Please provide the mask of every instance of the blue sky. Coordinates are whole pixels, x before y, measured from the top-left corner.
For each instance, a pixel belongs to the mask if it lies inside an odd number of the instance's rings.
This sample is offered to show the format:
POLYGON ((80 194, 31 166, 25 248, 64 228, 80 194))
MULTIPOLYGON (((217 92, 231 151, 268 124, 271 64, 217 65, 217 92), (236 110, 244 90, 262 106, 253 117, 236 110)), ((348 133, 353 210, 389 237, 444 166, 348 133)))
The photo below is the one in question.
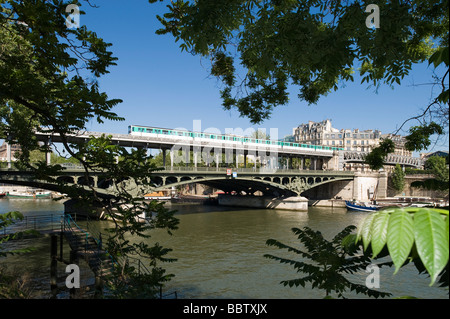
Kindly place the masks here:
MULTIPOLYGON (((204 61, 198 56, 194 56, 182 51, 171 35, 156 35, 155 31, 161 27, 156 15, 166 12, 164 3, 149 4, 147 0, 93 0, 100 8, 90 8, 83 2, 82 10, 87 14, 80 17, 80 24, 86 26, 108 42, 113 44, 111 49, 118 60, 118 65, 110 68, 110 74, 100 78, 100 89, 105 92, 112 98, 119 98, 124 101, 115 108, 115 112, 127 119, 123 122, 107 122, 101 125, 94 122, 89 123, 88 130, 115 133, 127 133, 127 125, 134 124, 172 128, 184 128, 193 130, 193 120, 201 120, 202 129, 214 127, 224 133, 226 128, 266 128, 277 128, 279 137, 291 134, 293 128, 310 120, 315 121, 331 119, 333 127, 340 129, 377 129, 385 133, 391 133, 407 118, 417 115, 431 101, 431 87, 426 85, 418 86, 412 85, 431 81, 432 69, 425 64, 416 66, 410 76, 393 89, 383 86, 377 91, 358 81, 342 84, 340 89, 320 99, 318 104, 311 106, 297 98, 297 88, 293 87, 289 105, 276 107, 270 119, 257 126, 252 125, 248 119, 240 117, 237 111, 226 111, 222 109, 217 79, 208 76, 208 61, 204 61)), ((441 142, 429 150, 448 149, 448 142, 441 142)), ((405 128, 418 124, 411 121, 405 128)))

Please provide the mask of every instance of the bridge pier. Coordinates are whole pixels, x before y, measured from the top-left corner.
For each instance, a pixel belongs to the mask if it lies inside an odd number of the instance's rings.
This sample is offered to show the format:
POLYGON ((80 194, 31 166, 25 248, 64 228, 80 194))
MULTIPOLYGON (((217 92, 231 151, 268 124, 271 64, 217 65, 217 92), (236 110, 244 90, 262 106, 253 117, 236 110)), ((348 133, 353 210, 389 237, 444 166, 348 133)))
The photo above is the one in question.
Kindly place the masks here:
POLYGON ((7 152, 7 166, 9 170, 11 167, 11 146, 9 142, 7 144, 6 142, 7 152))

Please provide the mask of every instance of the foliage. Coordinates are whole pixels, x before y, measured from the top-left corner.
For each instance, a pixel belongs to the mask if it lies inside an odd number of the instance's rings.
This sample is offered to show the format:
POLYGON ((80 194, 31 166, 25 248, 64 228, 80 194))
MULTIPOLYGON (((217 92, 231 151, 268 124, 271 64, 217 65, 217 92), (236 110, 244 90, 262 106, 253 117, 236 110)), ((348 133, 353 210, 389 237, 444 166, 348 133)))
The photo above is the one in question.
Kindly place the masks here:
POLYGON ((394 189, 399 192, 403 190, 405 185, 405 179, 404 181, 405 174, 399 164, 396 164, 394 171, 391 176, 391 183, 394 189))
POLYGON ((77 146, 77 152, 85 154, 83 162, 92 170, 101 172, 104 179, 111 182, 114 191, 115 197, 104 200, 94 192, 87 194, 83 192, 77 194, 81 199, 85 198, 87 202, 98 202, 105 210, 106 214, 113 223, 113 227, 106 229, 107 234, 105 248, 115 258, 122 260, 118 278, 124 281, 120 283, 115 279, 110 277, 107 283, 112 285, 111 288, 120 288, 120 292, 112 294, 117 297, 123 297, 124 292, 130 293, 130 297, 137 293, 136 282, 140 288, 145 283, 147 290, 140 289, 140 293, 149 292, 157 288, 172 277, 172 275, 165 275, 163 269, 158 266, 158 262, 172 262, 176 260, 165 257, 172 250, 161 247, 158 242, 151 246, 139 240, 151 238, 151 230, 158 229, 166 229, 169 234, 178 227, 178 219, 173 216, 175 212, 168 209, 161 203, 154 201, 143 201, 143 196, 147 190, 151 188, 151 174, 156 168, 155 164, 146 160, 146 150, 140 149, 130 151, 111 142, 111 136, 102 136, 77 146), (142 259, 149 272, 136 273, 137 269, 127 266, 128 259, 142 259), (123 159, 117 161, 117 157, 123 159), (141 216, 145 214, 145 220, 141 216))
POLYGON ((448 163, 446 163, 446 158, 437 156, 431 156, 426 162, 425 167, 428 168, 432 171, 435 176, 437 180, 444 182, 449 182, 449 172, 448 163))
POLYGON ((410 133, 406 138, 405 148, 412 151, 419 150, 427 149, 431 144, 430 137, 434 134, 443 134, 443 130, 442 127, 434 122, 429 123, 431 124, 411 127, 409 131, 410 133))
POLYGON ((383 139, 378 146, 373 149, 370 153, 366 155, 365 160, 366 163, 368 163, 371 169, 376 170, 383 168, 384 163, 386 156, 390 153, 394 152, 395 148, 395 146, 394 142, 390 139, 383 139))
MULTIPOLYGON (((19 144, 22 151, 17 165, 33 174, 35 178, 59 184, 62 192, 87 207, 105 207, 107 214, 113 221, 116 233, 108 239, 110 247, 116 247, 125 259, 129 255, 137 255, 145 261, 148 267, 158 269, 155 263, 167 261, 162 252, 158 254, 150 247, 131 245, 126 233, 135 238, 144 238, 153 228, 162 228, 170 232, 177 228, 178 221, 174 216, 174 212, 152 204, 146 205, 140 204, 141 193, 151 186, 149 177, 156 167, 148 161, 144 150, 128 150, 113 144, 109 137, 92 138, 88 143, 74 144, 69 142, 67 135, 86 129, 86 125, 93 119, 102 124, 105 120, 120 121, 124 119, 111 110, 122 100, 108 97, 106 93, 100 91, 98 79, 109 72, 109 68, 115 65, 117 59, 110 50, 111 45, 85 26, 71 29, 66 26, 66 7, 74 1, 56 1, 38 0, 34 1, 0 0, 0 137, 12 144, 19 144), (36 151, 43 153, 50 151, 51 145, 39 145, 34 132, 41 131, 60 136, 67 156, 84 167, 84 177, 89 180, 91 171, 101 172, 114 191, 113 197, 107 197, 92 186, 69 186, 63 181, 54 179, 64 168, 60 165, 47 165, 45 161, 31 163, 36 151), (153 215, 152 223, 148 224, 134 222, 138 216, 146 212, 153 215)), ((166 277, 153 277, 156 286, 166 277)), ((90 1, 81 1, 87 5, 91 5, 90 1)), ((132 267, 122 270, 135 271, 132 267)))
POLYGON ((449 232, 449 222, 448 211, 439 209, 423 208, 396 208, 378 211, 367 216, 358 228, 357 241, 362 242, 365 252, 372 252, 372 258, 383 257, 389 255, 398 272, 400 268, 412 261, 420 272, 426 272, 431 278, 430 286, 434 284, 436 280, 443 286, 448 286, 449 232))
POLYGON ((411 187, 424 188, 430 190, 440 190, 444 191, 449 189, 449 169, 446 163, 446 158, 437 156, 432 156, 426 161, 425 166, 434 176, 434 178, 431 178, 424 181, 415 181, 411 183, 411 187))
POLYGON ((306 169, 310 169, 312 161, 310 158, 306 158, 304 161, 304 166, 306 169))
MULTIPOLYGON (((320 97, 338 89, 339 82, 354 81, 354 72, 358 71, 363 81, 377 86, 383 83, 390 85, 399 84, 410 71, 413 64, 424 62, 431 56, 430 62, 437 66, 448 50, 448 1, 414 1, 404 2, 378 1, 381 25, 378 29, 368 28, 365 23, 368 16, 365 10, 370 1, 278 1, 237 0, 229 1, 204 0, 200 1, 172 1, 164 15, 157 17, 163 26, 157 34, 171 34, 176 41, 180 41, 180 48, 193 54, 209 58, 211 62, 211 74, 223 82, 221 94, 225 109, 235 108, 254 123, 258 123, 270 117, 273 108, 288 102, 288 84, 299 86, 299 98, 309 103, 317 103, 320 97), (430 38, 437 42, 432 44, 430 38), (447 51, 441 49, 447 47, 447 51)), ((148 0, 152 4, 158 0, 148 0)))
MULTIPOLYGON (((7 255, 11 255, 29 252, 33 250, 32 248, 28 248, 9 250, 4 250, 1 245, 9 241, 17 239, 27 234, 35 234, 35 232, 31 230, 27 231, 23 231, 10 233, 0 236, 0 253, 0 257, 6 257, 7 255)), ((0 234, 4 234, 2 230, 4 230, 8 227, 12 226, 19 221, 23 220, 24 216, 20 212, 14 211, 3 214, 0 214, 0 234)))
POLYGON ((33 288, 31 284, 27 275, 20 274, 16 271, 11 272, 4 266, 0 264, 0 299, 27 299, 31 297, 33 293, 33 288))
POLYGON ((413 175, 428 174, 432 174, 432 171, 427 169, 413 169, 415 168, 406 167, 405 170, 406 175, 413 175))
POLYGON ((360 247, 351 244, 348 240, 344 241, 356 227, 354 226, 348 226, 338 234, 330 241, 326 240, 319 231, 314 231, 307 227, 302 230, 294 227, 292 231, 304 246, 305 251, 284 244, 276 240, 272 239, 267 240, 266 244, 272 246, 292 252, 298 255, 302 258, 310 260, 312 263, 288 259, 267 254, 263 257, 279 261, 281 263, 292 265, 297 271, 305 274, 305 276, 297 279, 285 280, 280 283, 286 286, 300 286, 304 287, 309 282, 313 288, 324 289, 328 298, 332 292, 337 293, 338 297, 344 297, 344 293, 348 290, 374 297, 384 297, 391 294, 369 289, 364 285, 353 283, 343 275, 346 274, 352 274, 365 269, 371 264, 371 260, 367 255, 361 254, 356 254, 360 247))

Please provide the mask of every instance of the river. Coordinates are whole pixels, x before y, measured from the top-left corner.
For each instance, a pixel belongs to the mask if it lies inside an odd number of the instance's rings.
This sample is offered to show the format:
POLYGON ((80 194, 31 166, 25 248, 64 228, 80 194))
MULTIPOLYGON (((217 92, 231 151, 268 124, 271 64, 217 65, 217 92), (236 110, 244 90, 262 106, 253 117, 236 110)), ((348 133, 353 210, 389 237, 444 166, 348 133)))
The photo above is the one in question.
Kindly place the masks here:
MULTIPOLYGON (((154 231, 150 242, 159 242, 162 246, 173 249, 168 257, 177 258, 176 262, 163 264, 164 269, 176 276, 164 287, 165 292, 176 291, 179 298, 216 298, 243 299, 247 298, 262 299, 315 299, 324 297, 324 291, 307 287, 285 287, 279 283, 283 280, 293 279, 301 277, 292 267, 263 257, 265 253, 296 259, 299 257, 265 244, 267 239, 272 238, 289 245, 298 246, 298 240, 291 231, 292 227, 302 228, 306 226, 321 232, 326 239, 331 239, 341 230, 349 225, 358 225, 364 217, 365 213, 351 212, 341 208, 309 208, 308 212, 256 209, 229 208, 217 206, 189 205, 171 205, 180 221, 179 229, 171 236, 161 231, 154 231)), ((393 275, 393 268, 380 267, 380 286, 378 290, 392 293, 394 297, 403 296, 412 296, 420 298, 448 299, 448 288, 429 287, 429 277, 419 274, 412 265, 401 269, 397 274, 393 275)), ((0 263, 7 264, 10 269, 15 267, 33 274, 44 298, 49 286, 49 237, 40 239, 24 240, 13 245, 18 248, 31 245, 36 249, 28 254, 0 259, 0 263)), ((63 211, 62 203, 46 200, 0 199, 0 214, 9 211, 16 210, 28 215, 56 213, 60 215, 63 211)), ((364 284, 369 273, 363 271, 350 277, 352 281, 364 284)), ((349 292, 344 295, 350 298, 366 298, 349 292)), ((90 277, 85 270, 81 277, 90 277)), ((97 222, 100 228, 106 222, 97 222)))

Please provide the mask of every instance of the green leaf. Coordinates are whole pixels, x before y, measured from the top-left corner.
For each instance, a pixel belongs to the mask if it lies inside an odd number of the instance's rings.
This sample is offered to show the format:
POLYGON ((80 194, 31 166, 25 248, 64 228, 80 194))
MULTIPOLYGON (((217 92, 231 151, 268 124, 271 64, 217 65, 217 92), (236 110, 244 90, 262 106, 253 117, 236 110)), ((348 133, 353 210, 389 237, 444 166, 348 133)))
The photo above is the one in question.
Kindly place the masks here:
POLYGON ((372 238, 371 243, 373 255, 372 258, 376 258, 376 257, 381 251, 386 244, 387 236, 387 232, 390 216, 389 211, 383 211, 376 214, 374 218, 373 225, 372 238))
POLYGON ((358 240, 362 239, 364 248, 365 251, 370 243, 372 234, 372 226, 375 215, 376 214, 369 214, 363 221, 359 228, 357 239, 358 240))
POLYGON ((390 255, 393 262, 396 267, 395 274, 400 268, 404 263, 408 256, 414 243, 414 236, 413 227, 414 223, 413 219, 411 215, 405 211, 396 211, 390 215, 387 233, 387 244, 390 255))
POLYGON ((439 66, 442 62, 443 63, 447 66, 449 65, 449 48, 448 46, 446 47, 442 47, 437 49, 435 53, 429 58, 429 64, 433 63, 435 68, 439 66))
POLYGON ((414 214, 414 233, 417 250, 420 257, 431 278, 431 282, 430 285, 433 285, 437 277, 447 264, 449 256, 449 248, 448 233, 446 223, 442 216, 438 213, 431 210, 423 209, 414 214))
POLYGON ((446 219, 446 231, 445 231, 447 238, 447 242, 449 242, 449 217, 447 214, 446 219))

